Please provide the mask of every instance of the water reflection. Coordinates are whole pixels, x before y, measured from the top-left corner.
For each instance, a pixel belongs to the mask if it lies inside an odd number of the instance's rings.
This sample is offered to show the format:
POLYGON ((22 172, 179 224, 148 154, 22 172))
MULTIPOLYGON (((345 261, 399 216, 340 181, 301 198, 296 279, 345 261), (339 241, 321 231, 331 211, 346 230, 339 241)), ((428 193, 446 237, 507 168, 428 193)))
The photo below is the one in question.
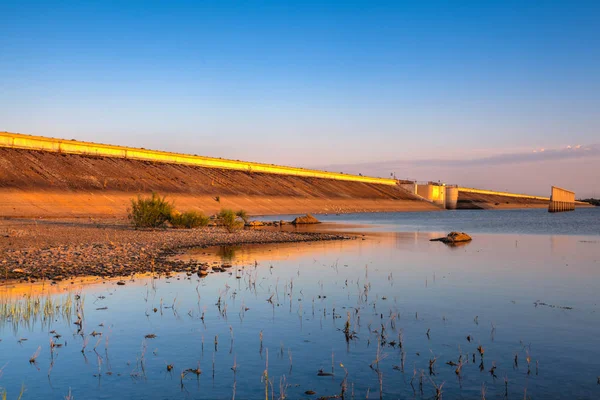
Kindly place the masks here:
POLYGON ((596 237, 509 235, 475 235, 470 245, 451 248, 429 240, 438 233, 397 233, 373 234, 347 241, 259 245, 191 250, 181 258, 232 263, 234 268, 202 278, 186 273, 172 277, 137 276, 120 287, 113 281, 65 282, 60 285, 1 287, 0 367, 5 365, 0 384, 17 395, 23 382, 27 388, 25 398, 65 397, 71 387, 74 398, 199 398, 210 399, 257 398, 312 398, 343 395, 347 398, 408 398, 434 399, 441 385, 444 398, 480 398, 483 385, 488 398, 545 398, 597 398, 597 372, 600 368, 600 323, 596 298, 600 283, 600 246, 596 237), (33 363, 28 362, 41 349, 33 363))
POLYGON ((218 249, 217 254, 223 262, 224 261, 232 261, 235 257, 236 250, 238 250, 240 246, 220 246, 218 249))

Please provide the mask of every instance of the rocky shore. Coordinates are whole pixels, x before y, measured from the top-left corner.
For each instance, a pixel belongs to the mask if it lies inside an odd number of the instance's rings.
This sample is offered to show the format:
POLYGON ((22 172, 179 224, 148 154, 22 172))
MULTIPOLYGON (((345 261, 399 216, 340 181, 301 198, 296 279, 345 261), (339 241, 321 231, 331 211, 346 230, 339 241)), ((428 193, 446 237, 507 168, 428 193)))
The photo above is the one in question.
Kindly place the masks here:
POLYGON ((339 234, 286 232, 275 229, 246 229, 229 233, 220 227, 210 227, 199 229, 172 229, 136 230, 123 221, 87 221, 12 219, 0 220, 0 284, 4 281, 15 280, 32 282, 43 279, 58 281, 77 276, 124 277, 137 273, 152 272, 166 274, 181 272, 204 274, 209 265, 192 262, 168 261, 167 257, 186 248, 244 244, 297 242, 351 239, 351 237, 339 234))

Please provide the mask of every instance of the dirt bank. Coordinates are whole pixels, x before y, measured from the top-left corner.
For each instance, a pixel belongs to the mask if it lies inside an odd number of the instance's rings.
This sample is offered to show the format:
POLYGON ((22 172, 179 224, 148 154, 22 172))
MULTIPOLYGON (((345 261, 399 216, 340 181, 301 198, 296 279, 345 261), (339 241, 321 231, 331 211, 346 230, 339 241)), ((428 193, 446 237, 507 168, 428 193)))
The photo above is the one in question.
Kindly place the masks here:
POLYGON ((252 214, 314 213, 436 210, 436 207, 397 187, 388 185, 269 174, 140 161, 107 157, 94 157, 37 151, 0 148, 0 216, 21 217, 124 217, 131 198, 154 191, 169 196, 180 209, 194 209, 211 214, 223 207, 245 209, 252 214))
POLYGON ((100 276, 105 277, 128 276, 135 273, 150 272, 162 273, 179 272, 197 273, 204 266, 194 263, 169 262, 166 257, 183 248, 252 243, 276 243, 349 239, 348 235, 322 233, 294 232, 271 230, 242 230, 230 233, 221 228, 208 228, 188 230, 163 229, 159 230, 136 230, 120 221, 101 221, 103 222, 14 219, 0 221, 0 282, 16 279, 30 281, 48 279, 57 281, 76 276, 100 276))

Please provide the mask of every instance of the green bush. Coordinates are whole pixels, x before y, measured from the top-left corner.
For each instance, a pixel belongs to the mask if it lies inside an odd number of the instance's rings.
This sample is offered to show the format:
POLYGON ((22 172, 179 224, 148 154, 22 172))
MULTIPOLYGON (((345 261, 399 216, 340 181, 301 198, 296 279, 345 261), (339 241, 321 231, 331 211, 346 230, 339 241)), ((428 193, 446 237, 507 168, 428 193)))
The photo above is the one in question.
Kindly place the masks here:
POLYGON ((233 232, 234 230, 239 229, 243 227, 243 222, 238 220, 237 219, 237 215, 232 210, 228 209, 222 209, 217 215, 217 217, 220 222, 229 232, 233 232))
POLYGON ((131 208, 128 215, 129 219, 135 227, 148 227, 153 228, 162 226, 165 222, 169 220, 174 211, 174 207, 172 203, 168 202, 165 197, 161 197, 155 193, 154 192, 150 198, 143 198, 140 196, 136 199, 131 200, 131 208))
POLYGON ((194 228, 207 226, 209 222, 209 218, 203 214, 195 211, 188 211, 183 213, 173 213, 169 220, 173 227, 178 228, 194 228))
POLYGON ((236 216, 240 218, 245 222, 243 223, 248 223, 248 215, 246 211, 242 209, 241 209, 235 213, 236 216))

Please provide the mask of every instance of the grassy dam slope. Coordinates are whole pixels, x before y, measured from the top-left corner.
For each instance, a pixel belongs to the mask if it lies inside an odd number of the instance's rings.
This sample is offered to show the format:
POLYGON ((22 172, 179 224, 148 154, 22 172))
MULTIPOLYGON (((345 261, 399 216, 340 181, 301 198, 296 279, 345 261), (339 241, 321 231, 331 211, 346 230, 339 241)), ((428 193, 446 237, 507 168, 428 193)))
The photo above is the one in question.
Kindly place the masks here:
MULTIPOLYGON (((179 209, 202 211, 210 215, 222 208, 242 208, 253 214, 272 214, 316 212, 324 213, 374 211, 415 211, 438 210, 435 206, 399 188, 388 179, 372 178, 329 173, 333 178, 315 177, 320 171, 248 163, 252 168, 238 167, 240 169, 201 166, 192 164, 127 158, 118 155, 74 154, 62 147, 40 150, 26 149, 35 146, 65 142, 70 145, 96 146, 94 144, 4 133, 5 142, 0 149, 0 217, 125 217, 132 198, 155 191, 173 200, 179 209), (39 138, 37 143, 14 146, 7 143, 13 137, 39 138), (255 172, 261 168, 273 168, 279 172, 255 172), (286 168, 298 172, 286 173, 286 168)), ((226 165, 230 160, 213 159, 198 157, 198 159, 215 160, 226 165)), ((127 149, 117 146, 105 146, 111 149, 127 149)), ((170 153, 154 152, 158 154, 174 154, 170 153)), ((231 161, 235 165, 242 162, 231 161)))

